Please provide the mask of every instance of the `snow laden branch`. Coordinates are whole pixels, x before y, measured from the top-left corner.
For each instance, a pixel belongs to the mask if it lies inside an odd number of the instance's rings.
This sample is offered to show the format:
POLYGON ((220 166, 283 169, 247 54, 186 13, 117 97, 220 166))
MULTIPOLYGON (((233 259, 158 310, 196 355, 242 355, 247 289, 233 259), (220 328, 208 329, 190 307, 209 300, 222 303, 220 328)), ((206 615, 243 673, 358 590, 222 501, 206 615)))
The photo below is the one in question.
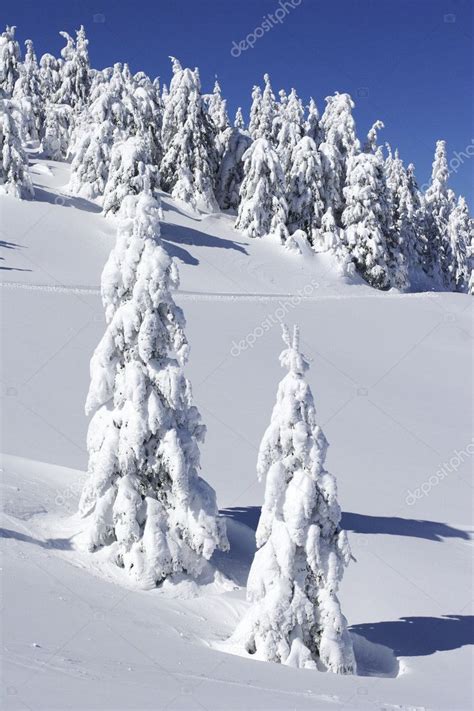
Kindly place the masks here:
POLYGON ((251 606, 231 639, 259 659, 283 663, 290 666, 325 669, 342 674, 355 673, 355 662, 351 641, 337 596, 340 580, 351 555, 346 533, 340 529, 341 510, 338 503, 335 478, 325 470, 324 465, 328 443, 318 424, 311 389, 304 378, 309 365, 299 350, 299 332, 295 327, 292 337, 284 326, 283 337, 286 346, 280 357, 281 364, 288 372, 280 384, 270 424, 264 435, 259 451, 257 469, 259 480, 266 478, 265 498, 256 534, 257 550, 249 575, 247 593, 251 606))
POLYGON ((88 432, 89 476, 80 500, 80 511, 86 522, 88 547, 91 551, 110 545, 113 558, 140 584, 149 587, 160 583, 174 573, 181 571, 197 578, 216 548, 228 549, 224 521, 218 515, 214 490, 198 475, 200 458, 199 445, 206 433, 199 412, 192 402, 191 385, 184 375, 183 366, 188 356, 188 346, 184 331, 185 321, 181 310, 174 302, 170 292, 178 287, 178 270, 159 242, 159 205, 150 194, 125 198, 122 212, 126 218, 120 223, 116 243, 102 274, 102 295, 107 325, 105 333, 91 360, 91 382, 85 410, 93 415, 88 432))

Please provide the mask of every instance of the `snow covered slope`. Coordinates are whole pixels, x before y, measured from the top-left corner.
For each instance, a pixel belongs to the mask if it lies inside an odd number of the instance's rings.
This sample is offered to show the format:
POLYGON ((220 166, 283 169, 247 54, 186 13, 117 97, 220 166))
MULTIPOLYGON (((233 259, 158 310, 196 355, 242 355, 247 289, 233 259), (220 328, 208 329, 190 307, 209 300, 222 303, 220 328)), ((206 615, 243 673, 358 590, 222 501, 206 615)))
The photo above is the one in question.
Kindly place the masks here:
POLYGON ((182 289, 175 297, 185 312, 192 351, 187 372, 209 433, 201 456, 204 476, 214 487, 227 520, 232 550, 214 561, 222 576, 217 582, 203 580, 200 589, 183 581, 177 598, 171 590, 136 591, 98 556, 91 559, 75 547, 82 524, 74 514, 86 466, 84 401, 88 385, 88 361, 104 327, 99 292, 100 273, 114 239, 114 222, 103 219, 94 203, 64 195, 68 166, 39 160, 33 168, 37 199, 32 203, 0 198, 0 269, 2 273, 2 407, 3 493, 4 619, 3 708, 13 709, 339 709, 467 709, 471 706, 472 596, 472 335, 470 297, 456 294, 385 295, 360 283, 344 284, 326 255, 295 256, 269 240, 247 240, 233 230, 233 217, 221 215, 201 218, 164 197, 163 241, 180 265, 182 289), (330 442, 327 464, 339 481, 339 498, 356 560, 345 574, 340 599, 353 633, 360 676, 350 677, 288 669, 235 656, 224 644, 245 610, 245 582, 254 549, 253 532, 264 492, 255 475, 256 450, 269 419, 281 373, 278 361, 281 344, 279 320, 301 325, 303 350, 313 363, 309 375, 322 426, 330 442))

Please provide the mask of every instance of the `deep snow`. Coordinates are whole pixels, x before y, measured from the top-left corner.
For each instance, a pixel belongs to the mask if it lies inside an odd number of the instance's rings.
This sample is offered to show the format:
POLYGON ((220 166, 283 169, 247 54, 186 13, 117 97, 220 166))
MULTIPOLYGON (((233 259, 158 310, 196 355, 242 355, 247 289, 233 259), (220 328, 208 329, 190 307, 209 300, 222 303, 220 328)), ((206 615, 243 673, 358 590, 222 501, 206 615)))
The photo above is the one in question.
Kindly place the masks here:
POLYGON ((273 240, 249 240, 233 230, 232 216, 199 216, 164 197, 163 241, 180 265, 182 288, 175 298, 185 311, 192 352, 187 372, 209 433, 202 451, 203 475, 214 487, 227 519, 232 552, 215 556, 217 579, 203 580, 200 589, 184 580, 177 590, 138 591, 99 554, 91 557, 77 549, 82 522, 74 514, 86 467, 84 399, 88 388, 88 360, 104 329, 99 291, 100 273, 114 239, 114 221, 102 218, 96 205, 64 194, 69 166, 36 160, 32 173, 37 190, 34 203, 1 197, 2 399, 3 501, 2 546, 4 563, 3 642, 3 705, 9 709, 335 709, 469 709, 472 702, 472 554, 470 543, 472 524, 472 329, 469 296, 452 294, 384 294, 359 283, 345 284, 326 255, 304 257, 288 254, 273 240), (277 361, 281 346, 279 319, 301 325, 303 351, 312 360, 309 375, 321 424, 330 443, 327 466, 337 476, 341 504, 355 559, 344 576, 340 598, 353 632, 360 676, 350 677, 284 668, 237 656, 225 641, 245 611, 245 586, 263 492, 255 473, 256 454, 283 374, 277 361))

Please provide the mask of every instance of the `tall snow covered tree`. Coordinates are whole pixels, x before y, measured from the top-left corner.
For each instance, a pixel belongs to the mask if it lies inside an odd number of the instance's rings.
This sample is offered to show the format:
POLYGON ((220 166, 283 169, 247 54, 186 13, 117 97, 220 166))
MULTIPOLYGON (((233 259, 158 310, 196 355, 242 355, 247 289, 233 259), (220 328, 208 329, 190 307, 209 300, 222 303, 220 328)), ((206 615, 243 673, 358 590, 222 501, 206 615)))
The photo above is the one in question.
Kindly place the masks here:
POLYGON ((317 106, 313 98, 311 98, 308 108, 308 114, 305 123, 305 134, 315 142, 317 146, 321 143, 323 132, 320 123, 320 118, 317 106))
POLYGON ((253 139, 264 138, 268 140, 272 140, 273 129, 273 125, 276 114, 276 103, 274 94, 271 85, 269 75, 265 73, 264 78, 265 87, 262 94, 260 87, 255 86, 252 95, 252 102, 250 114, 249 133, 253 139))
POLYGON ((25 199, 33 198, 34 192, 28 166, 28 157, 22 146, 19 134, 19 126, 22 120, 21 115, 21 110, 12 100, 0 99, 0 194, 5 194, 16 198, 25 199))
POLYGON ((452 289, 457 291, 464 292, 468 291, 470 276, 470 259, 469 261, 471 242, 473 238, 473 227, 465 197, 460 196, 455 207, 451 211, 448 219, 447 232, 447 237, 450 243, 450 247, 452 258, 452 262, 450 267, 451 283, 452 289))
POLYGON ((53 101, 61 85, 61 60, 59 60, 49 53, 45 53, 40 59, 39 74, 41 89, 41 95, 44 101, 53 101))
POLYGON ((370 153, 361 153, 352 156, 348 163, 347 182, 344 192, 346 206, 342 215, 342 221, 345 228, 345 238, 348 249, 359 273, 372 286, 379 289, 386 289, 393 285, 391 270, 389 264, 390 258, 388 241, 389 219, 389 208, 384 186, 383 166, 378 156, 370 153))
MULTIPOLYGON (((132 137, 123 142, 117 143, 112 147, 109 172, 107 182, 105 186, 103 201, 103 214, 107 216, 122 212, 125 197, 129 195, 138 195, 143 192, 156 197, 156 191, 159 186, 158 171, 156 165, 152 164, 148 146, 144 138, 132 137)), ((104 163, 104 157, 96 154, 99 149, 98 139, 94 143, 95 156, 100 163, 104 163)))
POLYGON ((304 136, 295 146, 288 164, 291 168, 289 175, 287 192, 288 198, 288 225, 290 232, 300 229, 304 230, 311 244, 319 251, 323 247, 320 234, 321 220, 324 212, 322 167, 319 154, 315 142, 308 136, 304 136))
POLYGON ((406 184, 403 180, 403 188, 401 196, 401 215, 402 219, 400 229, 406 236, 404 241, 407 248, 407 260, 410 284, 416 288, 430 288, 431 284, 427 282, 429 269, 427 261, 428 247, 425 231, 425 220, 423 199, 417 183, 415 172, 415 167, 411 162, 406 169, 406 184))
POLYGON ((283 336, 286 347, 280 357, 281 366, 289 371, 280 383, 270 425, 264 435, 258 455, 257 471, 259 480, 266 478, 265 497, 256 534, 257 549, 247 582, 247 598, 252 604, 233 637, 258 659, 277 662, 296 667, 316 668, 318 664, 328 670, 342 674, 355 673, 355 660, 346 621, 341 611, 337 595, 344 568, 349 562, 351 554, 346 534, 340 527, 341 511, 338 503, 335 477, 325 470, 324 465, 328 443, 317 421, 314 400, 305 376, 309 366, 299 348, 299 334, 295 327, 292 339, 284 327, 283 336))
POLYGON ((294 89, 292 89, 284 105, 280 110, 279 125, 275 143, 276 147, 276 151, 279 157, 285 179, 287 186, 290 176, 290 171, 292 167, 292 157, 294 149, 304 134, 304 127, 303 123, 304 111, 302 104, 294 89))
POLYGON ((450 212, 453 206, 449 198, 447 184, 449 173, 446 152, 446 141, 437 141, 435 155, 432 170, 431 182, 424 196, 425 218, 425 232, 428 245, 427 252, 427 269, 436 287, 451 288, 451 283, 450 267, 452 262, 451 246, 447 234, 447 228, 450 212))
POLYGON ((252 101, 250 109, 249 125, 248 129, 251 137, 255 139, 257 131, 259 127, 260 115, 261 111, 262 95, 261 89, 259 85, 254 85, 251 96, 252 97, 252 101))
POLYGON ((124 202, 125 220, 119 225, 117 240, 102 275, 102 296, 107 322, 106 331, 91 360, 91 382, 85 410, 92 416, 88 432, 89 474, 80 502, 80 511, 87 523, 87 545, 91 551, 112 544, 111 555, 143 587, 158 585, 174 573, 184 572, 197 578, 216 548, 228 549, 223 518, 219 518, 214 490, 199 476, 199 444, 206 434, 199 412, 192 402, 191 385, 182 372, 188 353, 183 314, 170 293, 179 286, 177 268, 161 245, 159 239, 158 204, 151 196, 127 197, 124 202))
POLYGON ((215 131, 203 105, 199 75, 197 70, 183 69, 177 59, 172 58, 173 72, 169 95, 164 109, 162 136, 164 155, 161 165, 161 178, 163 189, 171 193, 173 197, 189 203, 192 207, 206 211, 217 211, 218 207, 214 193, 214 182, 217 171, 217 155, 215 145, 215 131))
POLYGON ((223 150, 222 157, 217 176, 215 193, 219 206, 222 210, 233 209, 237 209, 239 204, 240 196, 240 189, 244 175, 244 170, 243 155, 252 142, 248 133, 239 128, 229 128, 223 133, 222 140, 223 150))
POLYGON ((132 111, 134 130, 135 135, 144 135, 148 143, 152 162, 158 166, 160 165, 163 155, 161 139, 161 135, 163 115, 163 107, 160 96, 159 81, 152 82, 150 78, 143 72, 135 74, 130 84, 132 94, 130 102, 133 107, 132 111))
POLYGON ((43 133, 44 113, 44 107, 43 98, 41 92, 41 82, 39 70, 32 40, 25 40, 26 50, 24 60, 20 67, 20 74, 15 84, 13 95, 14 100, 18 103, 26 120, 25 130, 27 139, 35 141, 40 139, 43 133))
POLYGON ((283 243, 289 234, 286 227, 288 208, 285 196, 284 177, 278 157, 268 140, 263 137, 253 142, 243 155, 244 165, 244 178, 240 190, 240 201, 237 219, 235 227, 248 237, 258 237, 270 234, 277 234, 283 243))
POLYGON ((222 99, 221 88, 218 81, 216 79, 213 91, 208 100, 207 109, 208 114, 215 128, 216 140, 216 147, 218 155, 222 156, 224 148, 224 140, 223 135, 230 125, 226 105, 226 100, 222 99))
POLYGON ((16 26, 6 26, 5 30, 0 36, 0 98, 9 98, 12 96, 14 87, 19 75, 19 66, 21 55, 19 44, 15 38, 16 26))
POLYGON ((385 161, 386 182, 389 193, 389 208, 390 216, 389 221, 392 228, 398 234, 398 245, 404 256, 407 267, 407 279, 415 290, 429 287, 425 271, 425 265, 427 246, 423 228, 423 218, 421 200, 414 173, 414 167, 411 163, 406 170, 396 150, 394 157, 388 145, 388 155, 385 161))
POLYGON ((76 33, 76 41, 66 32, 62 31, 60 33, 66 41, 66 47, 61 50, 61 55, 64 61, 61 67, 61 83, 55 97, 56 103, 62 103, 70 105, 73 109, 81 110, 87 103, 89 95, 91 82, 91 75, 88 51, 88 41, 86 38, 84 27, 82 25, 76 33))
POLYGON ((467 273, 468 277, 467 292, 472 295, 474 295, 474 220, 472 217, 469 222, 469 231, 470 235, 468 244, 467 257, 467 273))
POLYGON ((344 205, 344 189, 348 163, 351 157, 360 151, 360 145, 355 133, 355 124, 352 114, 354 104, 348 93, 341 94, 337 93, 333 96, 326 97, 327 105, 321 119, 321 128, 324 135, 324 139, 319 148, 323 156, 323 166, 325 177, 325 208, 332 207, 337 220, 339 221, 344 205))

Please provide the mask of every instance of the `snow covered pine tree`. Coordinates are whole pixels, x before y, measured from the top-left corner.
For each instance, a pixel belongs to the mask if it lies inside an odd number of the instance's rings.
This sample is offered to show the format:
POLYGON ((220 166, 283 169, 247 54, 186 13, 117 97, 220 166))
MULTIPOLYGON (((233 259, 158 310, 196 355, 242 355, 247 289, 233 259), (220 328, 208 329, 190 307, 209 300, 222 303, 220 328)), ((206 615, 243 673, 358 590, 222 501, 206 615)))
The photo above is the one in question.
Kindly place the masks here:
POLYGON ((247 595, 252 605, 231 639, 259 659, 283 663, 295 667, 322 668, 343 674, 355 673, 355 662, 351 640, 337 596, 338 586, 351 555, 346 533, 340 529, 341 510, 338 504, 335 478, 323 468, 328 443, 316 420, 316 413, 312 393, 304 377, 309 365, 299 350, 299 332, 295 327, 292 339, 285 326, 282 334, 286 347, 280 357, 281 364, 289 371, 280 384, 270 425, 264 435, 259 451, 257 469, 259 480, 266 476, 265 499, 256 534, 257 550, 248 578, 247 595))
POLYGON ((163 117, 162 138, 164 153, 160 169, 163 188, 171 193, 172 197, 184 201, 194 208, 206 212, 218 212, 218 205, 214 193, 214 182, 218 163, 215 142, 215 129, 205 109, 201 94, 201 86, 198 70, 183 69, 177 59, 172 58, 173 75, 163 117))
POLYGON ((34 191, 29 171, 28 157, 22 146, 19 134, 19 126, 22 121, 20 109, 14 101, 0 98, 0 194, 4 194, 21 199, 29 199, 34 197, 34 191))
POLYGON ((116 561, 143 587, 158 585, 175 572, 183 572, 197 578, 216 548, 225 550, 228 546, 223 519, 219 518, 214 491, 199 475, 199 445, 205 434, 198 409, 192 404, 191 387, 182 370, 188 354, 182 311, 174 302, 170 291, 178 286, 178 270, 159 242, 158 204, 150 194, 125 197, 123 214, 127 217, 119 226, 117 241, 102 274, 102 295, 107 321, 106 331, 91 360, 91 382, 85 410, 93 415, 88 431, 89 477, 81 496, 80 511, 87 521, 87 545, 91 551, 110 544, 116 561))
MULTIPOLYGON (((134 136, 122 142, 116 143, 112 148, 109 172, 103 195, 103 215, 120 215, 124 207, 124 198, 128 195, 138 195, 143 192, 156 196, 156 191, 159 185, 159 175, 156 165, 153 165, 148 142, 139 136, 134 136)), ((96 150, 97 162, 103 162, 103 156, 99 155, 96 150)), ((95 139, 95 146, 99 148, 99 141, 95 139)), ((86 162, 83 167, 87 168, 86 162)))
POLYGON ((241 201, 239 206, 238 215, 235 227, 248 237, 258 237, 270 234, 278 235, 283 244, 289 235, 286 225, 288 209, 285 197, 284 178, 278 157, 267 138, 259 138, 253 142, 243 155, 244 167, 244 178, 240 190, 241 201))

